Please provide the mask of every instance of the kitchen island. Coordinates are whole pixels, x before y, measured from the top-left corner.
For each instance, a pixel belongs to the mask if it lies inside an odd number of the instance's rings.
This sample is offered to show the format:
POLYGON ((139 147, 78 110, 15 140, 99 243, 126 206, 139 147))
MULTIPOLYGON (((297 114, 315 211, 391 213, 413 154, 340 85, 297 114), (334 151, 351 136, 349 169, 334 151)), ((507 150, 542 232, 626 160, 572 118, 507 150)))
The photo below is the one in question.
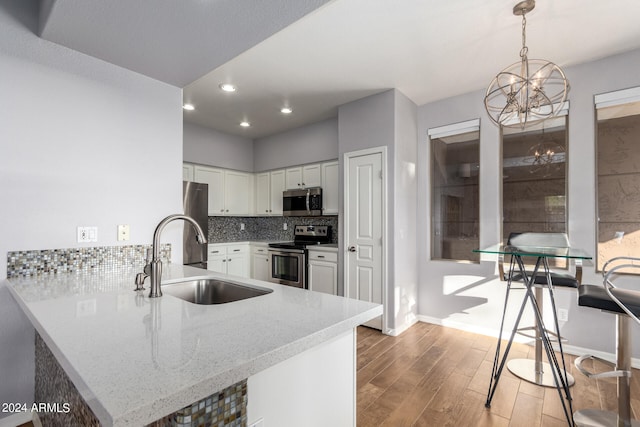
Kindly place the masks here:
POLYGON ((380 305, 243 278, 236 278, 194 268, 172 264, 164 267, 162 284, 180 281, 186 278, 216 277, 274 290, 270 294, 231 303, 214 305, 196 305, 166 294, 160 298, 148 299, 148 291, 133 292, 136 269, 123 269, 112 272, 49 275, 45 277, 8 279, 9 287, 16 300, 33 324, 40 337, 100 423, 106 426, 147 425, 228 387, 246 382, 248 426, 262 420, 261 426, 311 425, 355 425, 355 327, 383 313, 380 305))

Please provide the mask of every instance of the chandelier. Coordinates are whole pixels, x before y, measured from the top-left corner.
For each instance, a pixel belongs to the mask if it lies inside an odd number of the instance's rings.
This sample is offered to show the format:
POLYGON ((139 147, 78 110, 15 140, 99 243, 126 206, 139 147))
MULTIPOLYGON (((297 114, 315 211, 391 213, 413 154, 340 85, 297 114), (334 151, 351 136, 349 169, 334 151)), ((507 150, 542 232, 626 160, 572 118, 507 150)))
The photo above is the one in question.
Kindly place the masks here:
POLYGON ((535 8, 535 0, 524 0, 515 5, 512 13, 517 16, 522 16, 522 48, 520 52, 520 61, 511 65, 500 72, 491 82, 487 90, 484 101, 486 109, 492 121, 500 126, 525 128, 531 122, 539 123, 544 120, 554 117, 561 111, 569 90, 569 84, 562 69, 554 63, 543 60, 533 59, 528 59, 528 49, 526 45, 526 14, 535 8))

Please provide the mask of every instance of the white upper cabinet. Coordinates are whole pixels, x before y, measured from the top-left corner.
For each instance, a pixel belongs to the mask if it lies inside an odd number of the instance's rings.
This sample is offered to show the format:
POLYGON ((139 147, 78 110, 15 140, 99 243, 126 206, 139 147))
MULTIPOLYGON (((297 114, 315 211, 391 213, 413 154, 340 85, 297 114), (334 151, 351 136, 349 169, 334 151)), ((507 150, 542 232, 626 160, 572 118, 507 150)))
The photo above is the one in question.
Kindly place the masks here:
POLYGON ((334 215, 338 213, 339 190, 338 185, 338 161, 327 162, 257 173, 249 173, 188 163, 183 164, 183 180, 209 184, 208 212, 210 216, 235 215, 240 216, 257 215, 261 216, 282 215, 283 211, 283 190, 316 187, 323 187, 323 214, 334 215))
POLYGON ((302 188, 303 179, 302 178, 302 167, 297 167, 291 168, 286 169, 286 189, 293 189, 302 188))
POLYGON ((251 214, 252 206, 253 185, 252 174, 234 171, 201 166, 194 166, 194 181, 209 184, 208 193, 208 212, 210 216, 229 215, 247 215, 251 214))
POLYGON ((208 184, 208 212, 210 216, 217 215, 224 215, 225 208, 224 203, 224 170, 211 168, 202 166, 194 166, 194 181, 208 184))
POLYGON ((270 203, 271 196, 270 187, 270 172, 265 172, 256 174, 256 215, 269 215, 271 206, 270 203))
POLYGON ((322 166, 322 177, 323 199, 323 214, 330 215, 328 214, 336 215, 338 214, 339 204, 339 165, 338 161, 323 163, 322 166))
POLYGON ((317 187, 322 185, 321 172, 321 164, 313 164, 309 165, 296 167, 286 169, 286 185, 287 189, 307 188, 312 187, 317 187))
POLYGON ((285 170, 276 170, 278 171, 265 172, 256 174, 256 215, 282 215, 282 206, 283 192, 285 189, 285 170))
POLYGON ((252 174, 233 171, 225 171, 225 214, 230 215, 247 215, 251 214, 252 181, 252 174))
POLYGON ((285 170, 278 170, 270 172, 270 204, 269 213, 273 215, 282 215, 283 211, 283 192, 286 188, 285 187, 285 170))

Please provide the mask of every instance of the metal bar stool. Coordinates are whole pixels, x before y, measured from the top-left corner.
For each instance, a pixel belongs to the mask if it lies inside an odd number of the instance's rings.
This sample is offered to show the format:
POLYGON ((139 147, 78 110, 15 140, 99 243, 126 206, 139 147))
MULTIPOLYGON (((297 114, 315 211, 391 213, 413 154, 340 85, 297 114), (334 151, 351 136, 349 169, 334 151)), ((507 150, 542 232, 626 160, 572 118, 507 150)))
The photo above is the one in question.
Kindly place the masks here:
POLYGON ((615 314, 617 322, 616 337, 616 364, 591 355, 586 355, 576 359, 575 366, 582 373, 591 378, 617 377, 618 403, 618 413, 596 409, 587 409, 576 411, 573 418, 576 426, 640 426, 640 422, 631 418, 630 392, 631 374, 631 342, 630 319, 634 320, 640 324, 640 291, 624 289, 614 286, 612 279, 623 270, 636 269, 640 268, 640 258, 626 257, 616 257, 608 261, 603 268, 604 281, 603 286, 595 285, 581 285, 578 292, 578 305, 597 309, 615 314), (589 359, 598 360, 612 367, 612 371, 597 374, 587 371, 582 365, 584 361, 589 359))

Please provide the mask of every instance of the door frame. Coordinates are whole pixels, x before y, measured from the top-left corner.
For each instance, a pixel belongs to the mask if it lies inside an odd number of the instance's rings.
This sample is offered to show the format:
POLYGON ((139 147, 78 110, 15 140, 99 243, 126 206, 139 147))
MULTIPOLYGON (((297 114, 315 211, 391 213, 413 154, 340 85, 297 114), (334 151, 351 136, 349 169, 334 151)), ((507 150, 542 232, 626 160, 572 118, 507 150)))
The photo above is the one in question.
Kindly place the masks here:
POLYGON ((343 158, 343 195, 344 217, 343 221, 344 227, 343 233, 344 237, 344 250, 343 286, 344 295, 348 296, 349 278, 349 258, 347 254, 349 230, 349 218, 351 214, 349 211, 349 171, 350 159, 373 154, 381 154, 382 180, 382 209, 381 213, 382 235, 382 258, 381 262, 382 296, 383 311, 382 318, 382 332, 388 335, 391 331, 388 326, 388 288, 387 284, 388 280, 388 237, 387 233, 388 203, 388 183, 387 146, 381 146, 344 153, 343 158))

